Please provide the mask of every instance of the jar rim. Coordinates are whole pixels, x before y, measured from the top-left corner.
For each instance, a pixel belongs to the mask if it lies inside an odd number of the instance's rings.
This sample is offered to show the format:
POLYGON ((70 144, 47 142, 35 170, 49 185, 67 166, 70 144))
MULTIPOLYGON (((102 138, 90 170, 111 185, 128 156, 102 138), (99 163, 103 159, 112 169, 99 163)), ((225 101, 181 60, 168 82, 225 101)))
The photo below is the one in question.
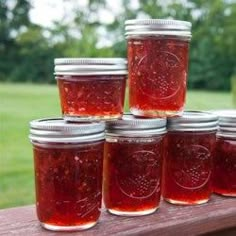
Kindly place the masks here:
POLYGON ((164 31, 139 31, 135 32, 129 32, 125 33, 125 38, 127 39, 138 38, 155 37, 161 38, 166 37, 170 37, 172 39, 180 40, 189 42, 191 39, 191 34, 187 33, 176 33, 172 31, 165 31, 165 33, 162 32, 164 31))
POLYGON ((94 58, 90 57, 92 58, 55 58, 54 60, 54 64, 57 65, 120 65, 127 64, 127 59, 123 58, 94 58))
POLYGON ((45 118, 41 119, 34 120, 30 122, 30 133, 29 137, 32 141, 51 142, 72 142, 70 143, 79 142, 94 141, 104 139, 105 126, 104 122, 82 123, 69 123, 65 121, 61 118, 45 118))
POLYGON ((177 29, 175 28, 186 29, 191 30, 192 25, 191 22, 187 21, 172 19, 163 19, 153 18, 149 19, 145 18, 147 19, 130 19, 125 21, 125 25, 155 25, 159 27, 159 28, 164 27, 171 27, 177 29))
POLYGON ((196 111, 184 111, 184 113, 179 117, 171 117, 167 119, 167 127, 168 131, 206 131, 217 130, 218 128, 218 116, 208 112, 196 111))
POLYGON ((224 135, 232 137, 233 136, 235 136, 236 138, 236 110, 228 109, 224 109, 226 110, 214 110, 208 111, 218 116, 219 118, 219 131, 218 129, 219 135, 225 136, 224 135))
POLYGON ((186 40, 190 40, 191 36, 191 29, 192 25, 191 22, 178 20, 166 19, 133 19, 125 21, 125 35, 127 38, 132 37, 142 36, 153 35, 157 35, 176 36, 181 38, 185 38, 186 40))
POLYGON ((128 73, 127 70, 127 60, 124 58, 55 58, 54 60, 55 68, 54 66, 55 75, 125 75, 128 73))
POLYGON ((106 134, 113 135, 141 135, 139 134, 148 135, 161 134, 166 133, 166 119, 164 118, 156 118, 152 119, 146 118, 138 118, 129 113, 125 113, 121 119, 111 121, 107 121, 106 124, 106 134))

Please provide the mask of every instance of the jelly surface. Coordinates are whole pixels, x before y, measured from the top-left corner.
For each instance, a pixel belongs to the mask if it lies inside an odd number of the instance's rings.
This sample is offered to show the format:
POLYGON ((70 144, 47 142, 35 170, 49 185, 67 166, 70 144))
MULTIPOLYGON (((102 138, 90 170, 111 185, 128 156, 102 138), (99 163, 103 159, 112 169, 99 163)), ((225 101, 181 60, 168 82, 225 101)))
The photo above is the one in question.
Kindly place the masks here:
POLYGON ((106 208, 109 209, 121 212, 140 212, 157 208, 160 201, 160 182, 163 151, 163 139, 161 136, 160 138, 156 138, 150 142, 143 141, 139 142, 134 140, 130 141, 124 139, 117 142, 112 142, 108 141, 105 143, 104 176, 104 200, 106 208))
POLYGON ((171 202, 190 204, 200 203, 208 200, 212 192, 210 177, 212 173, 212 157, 215 145, 215 133, 209 133, 203 132, 199 133, 193 132, 169 132, 167 136, 167 149, 163 164, 162 194, 165 199, 171 202))
POLYGON ((60 144, 56 147, 48 146, 42 146, 34 145, 35 172, 36 198, 37 214, 40 222, 50 225, 61 226, 78 226, 96 222, 100 214, 102 192, 103 148, 103 142, 98 142, 93 144, 86 144, 79 146, 70 147, 60 144))
POLYGON ((68 116, 87 117, 94 116, 100 118, 116 118, 120 117, 123 113, 126 80, 124 76, 88 76, 84 77, 78 76, 63 77, 56 77, 59 79, 57 80, 59 89, 61 105, 63 115, 68 116))
POLYGON ((188 42, 175 39, 152 37, 145 37, 147 38, 133 39, 128 39, 128 53, 129 75, 129 99, 131 112, 136 115, 135 111, 148 116, 161 116, 167 114, 182 112, 185 103, 186 87, 186 82, 188 70, 188 54, 189 44, 188 42))
POLYGON ((214 192, 221 194, 231 196, 235 196, 236 198, 236 139, 231 139, 223 137, 218 137, 217 140, 216 150, 214 158, 213 184, 213 188, 214 192))

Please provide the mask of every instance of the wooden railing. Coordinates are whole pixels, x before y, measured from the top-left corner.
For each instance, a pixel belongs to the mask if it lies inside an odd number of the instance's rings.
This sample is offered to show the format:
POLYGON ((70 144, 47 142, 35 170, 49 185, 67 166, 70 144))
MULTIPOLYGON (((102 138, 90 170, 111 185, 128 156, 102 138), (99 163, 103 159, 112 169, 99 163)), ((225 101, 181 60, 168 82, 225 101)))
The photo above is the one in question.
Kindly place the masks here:
POLYGON ((118 235, 158 235, 163 236, 167 235, 182 236, 205 234, 213 235, 236 236, 236 198, 227 198, 213 195, 211 201, 206 204, 194 206, 175 206, 162 201, 160 208, 157 212, 149 216, 135 217, 122 217, 110 215, 103 208, 99 223, 93 228, 83 232, 63 233, 54 233, 43 229, 39 224, 36 215, 35 209, 34 205, 22 207, 0 210, 0 235, 21 235, 25 236, 52 235, 80 235, 78 236, 90 235, 94 236, 107 235, 111 236, 118 235))

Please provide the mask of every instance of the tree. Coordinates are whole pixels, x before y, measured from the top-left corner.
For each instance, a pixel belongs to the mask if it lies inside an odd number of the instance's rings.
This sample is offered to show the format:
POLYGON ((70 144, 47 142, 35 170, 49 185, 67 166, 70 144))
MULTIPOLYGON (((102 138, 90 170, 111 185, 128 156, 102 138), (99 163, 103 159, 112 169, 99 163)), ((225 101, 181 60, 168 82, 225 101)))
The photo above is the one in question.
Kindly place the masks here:
POLYGON ((228 90, 230 87, 230 78, 234 72, 236 65, 236 47, 234 41, 236 37, 236 24, 233 23, 236 21, 236 4, 234 1, 218 0, 213 1, 195 0, 181 1, 183 0, 175 0, 164 3, 163 1, 152 0, 148 1, 138 1, 138 7, 134 10, 129 1, 122 1, 123 10, 120 17, 117 17, 113 23, 107 26, 107 30, 112 34, 119 35, 115 37, 119 39, 114 42, 113 48, 115 55, 124 56, 126 52, 124 37, 121 41, 119 36, 124 34, 124 21, 127 19, 134 19, 138 17, 159 18, 169 18, 182 20, 186 20, 192 22, 192 32, 193 36, 191 42, 190 57, 189 84, 189 88, 198 88, 213 89, 228 90))
POLYGON ((128 0, 121 0, 122 5, 119 11, 114 9, 113 4, 107 0, 88 0, 86 6, 81 6, 80 1, 65 1, 65 4, 72 4, 73 7, 71 12, 66 12, 69 16, 70 22, 64 20, 55 22, 51 28, 43 28, 30 22, 29 13, 31 7, 30 0, 15 0, 15 4, 9 5, 8 0, 0 0, 0 52, 1 56, 0 67, 0 80, 43 82, 54 82, 53 69, 53 58, 58 57, 126 57, 126 40, 124 36, 124 22, 126 19, 143 18, 170 18, 191 21, 193 26, 192 31, 193 36, 191 42, 189 80, 188 88, 198 88, 227 90, 230 86, 230 77, 235 73, 236 61, 236 48, 235 44, 236 32, 236 4, 235 0, 216 0, 212 1, 198 0, 177 0, 169 1, 151 0, 147 1, 137 0, 134 6, 134 1, 128 0), (105 12, 113 12, 114 21, 108 22, 106 20, 105 12))
POLYGON ((5 0, 1 0, 0 3, 0 52, 1 56, 0 67, 0 80, 6 80, 10 79, 10 75, 19 61, 19 57, 18 53, 19 47, 15 40, 16 35, 26 30, 30 23, 28 14, 30 7, 29 1, 25 0, 18 0, 14 2, 13 7, 9 3, 9 1, 5 0))
POLYGON ((235 9, 236 5, 223 0, 205 1, 200 0, 196 1, 191 0, 192 10, 192 15, 198 11, 198 16, 195 17, 193 23, 193 39, 191 45, 191 55, 190 60, 191 64, 190 69, 190 88, 202 88, 202 87, 210 89, 229 89, 230 85, 230 77, 232 76, 236 61, 235 55, 236 55, 235 47, 233 42, 236 35, 236 27, 233 23, 236 19, 235 9))

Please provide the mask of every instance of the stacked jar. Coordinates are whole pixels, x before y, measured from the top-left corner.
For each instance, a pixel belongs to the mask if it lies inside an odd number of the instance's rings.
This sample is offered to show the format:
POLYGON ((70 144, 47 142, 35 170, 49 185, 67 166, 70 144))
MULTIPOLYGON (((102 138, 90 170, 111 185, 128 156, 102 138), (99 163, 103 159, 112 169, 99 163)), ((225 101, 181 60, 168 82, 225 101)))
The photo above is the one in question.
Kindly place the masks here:
POLYGON ((116 215, 131 216, 137 216, 150 214, 156 211, 159 207, 161 192, 161 182, 162 162, 164 155, 164 138, 166 131, 166 119, 148 119, 136 118, 129 114, 125 114, 121 120, 107 122, 106 128, 106 136, 104 162, 104 202, 106 207, 109 212, 116 215))
POLYGON ((214 160, 213 177, 213 191, 218 194, 231 197, 236 197, 236 110, 222 110, 220 111, 215 111, 214 113, 219 116, 219 128, 217 134, 217 142, 214 160))
POLYGON ((90 228, 96 224, 100 215, 102 188, 105 206, 110 213, 116 215, 137 216, 150 214, 158 210, 161 194, 166 201, 175 204, 200 204, 208 201, 212 192, 211 183, 211 178, 218 120, 218 116, 205 112, 184 112, 188 66, 188 60, 189 42, 191 38, 191 22, 172 20, 148 19, 150 20, 129 20, 125 22, 126 37, 128 42, 129 104, 130 112, 123 115, 126 84, 127 68, 126 60, 119 58, 61 58, 55 59, 55 76, 58 84, 63 118, 45 119, 36 120, 31 122, 30 138, 34 148, 37 211, 39 220, 45 229, 58 230, 78 230, 90 228), (103 150, 105 142, 105 153, 103 150))
POLYGON ((169 118, 167 126, 168 128, 166 155, 164 159, 163 170, 163 176, 162 195, 165 200, 173 204, 189 205, 206 203, 210 198, 212 191, 211 181, 213 161, 216 141, 216 133, 218 126, 218 117, 213 114, 205 112, 184 112, 182 116, 169 118))
POLYGON ((85 121, 104 120, 117 119, 123 115, 127 72, 127 63, 125 59, 121 58, 59 58, 55 60, 55 74, 59 90, 62 113, 65 120, 70 121, 76 121, 78 122, 85 121))
POLYGON ((33 145, 35 172, 36 202, 36 206, 38 218, 42 226, 47 229, 57 231, 65 230, 65 231, 86 229, 95 225, 100 215, 102 192, 103 146, 104 148, 104 124, 96 123, 77 124, 71 123, 67 123, 61 118, 45 119, 35 120, 30 123, 30 138, 33 145))
POLYGON ((189 42, 191 38, 191 23, 183 21, 169 20, 150 19, 148 20, 129 20, 125 22, 126 36, 128 43, 128 58, 129 80, 129 95, 130 109, 131 113, 137 116, 152 117, 164 117, 177 116, 181 115, 184 109, 186 90, 186 86, 188 70, 188 60, 189 42))
POLYGON ((127 64, 125 59, 119 58, 59 58, 55 60, 55 75, 58 85, 60 97, 62 114, 63 118, 50 118, 35 120, 30 123, 30 139, 33 145, 35 170, 36 203, 38 219, 43 227, 50 230, 59 231, 66 231, 83 230, 93 227, 97 222, 99 218, 101 210, 102 192, 102 182, 104 147, 105 133, 105 127, 104 120, 111 120, 120 118, 123 114, 127 72, 127 64))

